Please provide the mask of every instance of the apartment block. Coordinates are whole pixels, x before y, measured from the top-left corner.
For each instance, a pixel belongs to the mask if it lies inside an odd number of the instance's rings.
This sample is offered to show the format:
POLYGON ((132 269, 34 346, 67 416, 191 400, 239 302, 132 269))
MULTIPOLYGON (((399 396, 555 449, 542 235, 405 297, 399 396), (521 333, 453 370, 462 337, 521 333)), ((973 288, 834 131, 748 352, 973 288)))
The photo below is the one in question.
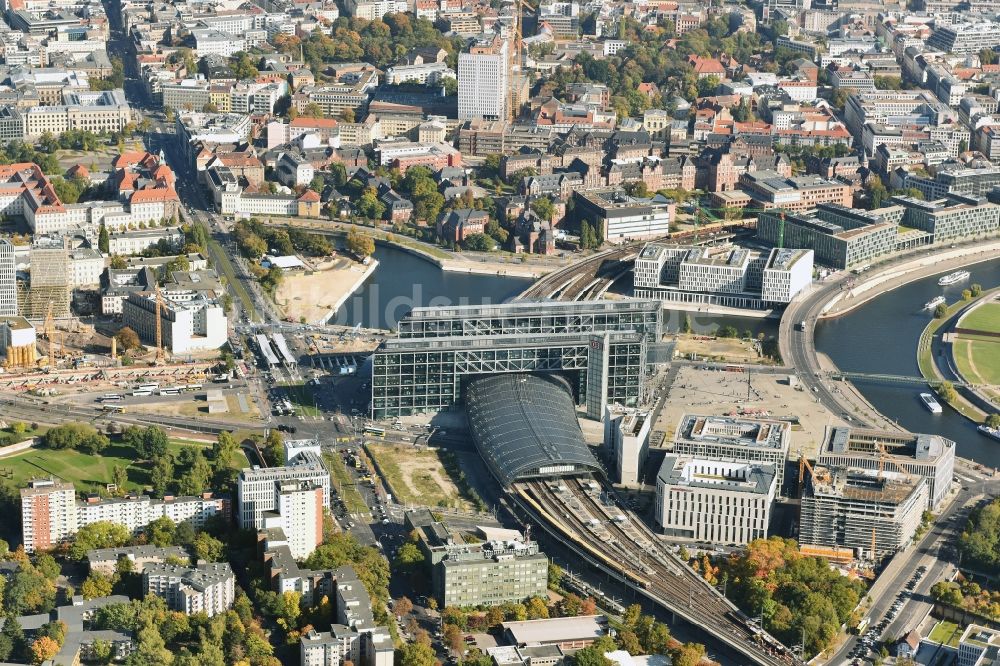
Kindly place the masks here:
POLYGON ((210 617, 227 611, 233 604, 235 597, 235 575, 228 563, 201 563, 195 566, 182 566, 164 563, 147 565, 143 571, 143 583, 146 596, 151 594, 164 598, 169 608, 189 615, 204 613, 210 617))
POLYGON ((48 550, 75 534, 78 528, 75 489, 72 484, 51 480, 36 479, 29 482, 28 488, 21 489, 22 527, 22 541, 26 552, 30 553, 39 550, 48 550))
POLYGON ((777 492, 777 476, 774 464, 763 465, 738 462, 726 462, 667 454, 657 475, 657 487, 655 517, 666 535, 691 540, 725 544, 746 544, 755 539, 767 537, 771 507, 777 492))
POLYGON ((329 510, 330 484, 330 476, 321 459, 315 452, 306 450, 298 454, 284 466, 267 468, 256 467, 243 469, 237 480, 239 502, 238 519, 241 529, 262 529, 265 525, 264 516, 265 512, 275 512, 279 506, 282 482, 305 482, 321 487, 322 506, 329 510))
POLYGON ((496 120, 506 120, 510 94, 508 82, 509 74, 508 42, 497 35, 484 35, 475 39, 467 51, 459 54, 458 61, 458 117, 460 121, 466 121, 479 119, 496 120))
MULTIPOLYGON (((191 290, 165 290, 161 292, 162 305, 159 310, 162 345, 173 354, 184 354, 196 351, 216 350, 228 340, 227 318, 220 303, 202 292, 191 290)), ((156 344, 157 314, 157 294, 146 292, 132 292, 123 303, 122 319, 125 325, 133 329, 145 344, 156 344)))

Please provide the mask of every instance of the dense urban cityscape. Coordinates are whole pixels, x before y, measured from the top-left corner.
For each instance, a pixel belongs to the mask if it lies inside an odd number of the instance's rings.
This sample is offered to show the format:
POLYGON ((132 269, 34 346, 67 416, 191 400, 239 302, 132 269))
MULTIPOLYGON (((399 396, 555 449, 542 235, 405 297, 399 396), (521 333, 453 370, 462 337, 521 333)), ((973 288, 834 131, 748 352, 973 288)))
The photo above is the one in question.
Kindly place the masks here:
POLYGON ((1000 5, 989 0, 7 0, 0 29, 0 520, 0 664, 167 666, 987 666, 1000 663, 1000 5))

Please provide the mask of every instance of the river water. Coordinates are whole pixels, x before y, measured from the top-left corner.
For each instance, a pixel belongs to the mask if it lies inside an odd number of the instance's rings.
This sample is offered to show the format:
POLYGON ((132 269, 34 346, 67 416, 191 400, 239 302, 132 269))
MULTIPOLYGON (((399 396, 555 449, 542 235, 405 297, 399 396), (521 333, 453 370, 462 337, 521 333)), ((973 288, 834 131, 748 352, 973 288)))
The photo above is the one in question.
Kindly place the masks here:
MULTIPOLYGON (((959 300, 962 290, 972 283, 980 283, 985 290, 1000 285, 1000 259, 968 267, 971 279, 949 287, 940 287, 935 276, 917 281, 881 295, 842 317, 821 321, 815 330, 816 350, 827 354, 841 370, 857 372, 919 376, 916 349, 921 333, 931 318, 931 313, 922 309, 924 304, 940 294, 952 302, 959 300)), ((890 386, 860 381, 854 383, 876 409, 911 431, 939 434, 958 442, 958 455, 994 467, 1000 466, 1000 443, 979 433, 973 423, 946 405, 942 414, 935 415, 926 410, 917 397, 921 390, 914 386, 890 386)))
POLYGON ((364 328, 394 328, 398 320, 414 307, 427 306, 477 305, 503 302, 518 294, 534 281, 529 278, 445 272, 432 262, 391 246, 378 245, 374 254, 380 264, 368 280, 338 311, 329 323, 352 326, 361 323, 364 328))
MULTIPOLYGON (((1000 259, 970 267, 971 279, 945 289, 937 285, 938 276, 922 279, 886 293, 840 318, 821 321, 816 330, 816 347, 844 371, 919 376, 915 351, 921 333, 931 317, 922 304, 943 293, 953 303, 970 283, 979 283, 986 289, 1000 285, 1000 259)), ((342 306, 331 323, 390 329, 411 307, 499 303, 512 299, 533 281, 527 278, 444 272, 433 263, 390 246, 379 246, 374 253, 380 264, 366 283, 342 306)), ((878 410, 910 431, 940 434, 958 442, 958 455, 995 467, 1000 466, 1000 443, 978 434, 975 425, 945 405, 943 414, 934 415, 924 409, 917 396, 922 391, 914 386, 890 386, 860 381, 855 385, 878 410)), ((665 312, 666 331, 677 331, 686 316, 694 331, 708 333, 727 325, 756 334, 776 335, 777 329, 775 320, 715 316, 699 313, 665 312)), ((616 284, 615 292, 627 293, 628 284, 616 284)))

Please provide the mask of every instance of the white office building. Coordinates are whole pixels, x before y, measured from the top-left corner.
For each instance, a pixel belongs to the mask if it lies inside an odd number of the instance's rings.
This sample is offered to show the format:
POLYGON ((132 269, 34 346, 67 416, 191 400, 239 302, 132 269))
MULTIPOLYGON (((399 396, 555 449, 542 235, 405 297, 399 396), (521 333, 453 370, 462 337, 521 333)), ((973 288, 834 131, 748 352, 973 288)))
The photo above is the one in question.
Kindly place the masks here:
POLYGON ((965 629, 959 641, 956 666, 989 666, 1000 653, 1000 630, 976 624, 969 624, 965 629), (992 653, 993 658, 988 657, 987 652, 992 653))
POLYGON ((278 510, 281 482, 306 482, 322 487, 322 506, 329 509, 330 483, 330 476, 321 459, 312 451, 304 451, 296 456, 288 465, 280 467, 262 468, 256 467, 243 469, 238 478, 238 520, 241 528, 257 530, 265 528, 264 513, 278 510))
POLYGON ((755 539, 767 537, 771 508, 776 494, 777 480, 774 466, 735 462, 725 462, 667 454, 657 476, 656 519, 666 535, 683 539, 723 544, 746 544, 755 539))
POLYGON ((16 270, 15 249, 8 239, 0 239, 0 316, 8 317, 17 315, 16 270))
POLYGON ((761 299, 768 303, 788 303, 801 291, 809 286, 812 282, 814 250, 796 249, 785 249, 773 248, 767 258, 762 277, 761 299))
POLYGON ((613 452, 618 483, 628 486, 636 486, 641 484, 643 471, 648 454, 649 436, 652 422, 648 413, 615 405, 607 405, 605 413, 604 428, 604 443, 609 452, 613 452))
POLYGON ((99 251, 91 248, 79 248, 69 251, 67 269, 70 288, 80 288, 93 287, 99 285, 101 276, 104 270, 104 257, 99 251))
POLYGON ((458 55, 458 117, 460 121, 479 119, 500 120, 506 119, 510 93, 508 81, 509 75, 508 42, 497 35, 484 35, 475 39, 468 51, 458 55))
POLYGON ((781 493, 790 440, 790 424, 786 422, 723 416, 704 416, 685 414, 681 418, 675 433, 673 451, 676 455, 723 462, 738 462, 774 466, 777 479, 777 493, 781 493))
MULTIPOLYGON (((228 338, 227 318, 220 303, 203 292, 190 290, 161 290, 162 306, 160 310, 162 343, 165 349, 176 354, 215 350, 225 344, 228 338)), ((146 292, 134 292, 129 295, 123 306, 123 323, 134 330, 145 344, 156 345, 156 320, 157 302, 156 295, 146 292)))

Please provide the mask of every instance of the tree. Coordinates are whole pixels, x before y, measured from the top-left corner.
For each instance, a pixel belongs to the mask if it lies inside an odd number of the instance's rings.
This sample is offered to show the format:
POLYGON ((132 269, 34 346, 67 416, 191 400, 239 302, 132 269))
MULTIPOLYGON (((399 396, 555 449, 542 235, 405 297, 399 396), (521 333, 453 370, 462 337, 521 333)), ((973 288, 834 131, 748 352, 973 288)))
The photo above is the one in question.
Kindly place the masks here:
POLYGON ((132 350, 141 349, 142 345, 139 336, 131 327, 125 326, 118 331, 114 336, 118 348, 121 352, 126 353, 132 350))
POLYGON ((126 526, 108 521, 99 521, 81 527, 77 532, 70 550, 70 555, 73 559, 82 560, 90 550, 119 547, 125 545, 131 539, 131 534, 126 526))
POLYGON ((972 299, 972 291, 969 289, 964 289, 962 292, 962 300, 964 301, 968 301, 972 299))
POLYGON ((352 227, 347 234, 346 243, 346 248, 355 256, 361 258, 369 257, 374 253, 375 247, 374 241, 370 235, 363 233, 352 227))
POLYGON ((408 597, 404 596, 396 600, 393 606, 393 611, 395 615, 400 616, 408 615, 413 609, 412 601, 408 597))
POLYGON ((982 288, 981 284, 974 283, 970 285, 971 293, 971 297, 978 298, 982 293, 982 288))
POLYGON ((386 206, 378 197, 374 188, 370 187, 365 189, 355 204, 355 208, 358 214, 366 218, 374 220, 382 219, 386 211, 386 206))
POLYGON ((173 545, 177 526, 172 519, 166 516, 161 516, 147 525, 144 529, 148 542, 159 547, 164 547, 173 545))
POLYGON ((396 663, 400 666, 434 666, 437 662, 436 656, 432 647, 425 642, 415 642, 406 644, 396 652, 397 656, 396 663))
POLYGON ((721 338, 734 338, 738 337, 738 329, 730 325, 720 327, 716 333, 717 336, 721 338))
POLYGON ((943 302, 935 307, 933 313, 933 317, 938 319, 943 317, 947 315, 948 309, 947 307, 943 302))
POLYGON ((49 430, 44 436, 42 442, 49 449, 76 449, 93 454, 101 450, 109 444, 109 439, 89 425, 80 423, 68 423, 49 430))
POLYGON ((527 615, 529 620, 540 619, 545 619, 549 618, 549 609, 543 598, 535 596, 529 599, 526 604, 527 615))
POLYGON ((509 236, 509 232, 501 226, 497 220, 491 218, 485 227, 485 231, 487 235, 501 245, 507 242, 509 236))
POLYGON ((11 612, 5 619, 1 630, 0 628, 0 660, 15 660, 23 653, 25 646, 25 639, 23 629, 16 614, 8 607, 11 612))
POLYGON ((548 567, 548 580, 547 585, 549 589, 558 590, 560 586, 563 575, 563 571, 561 567, 553 562, 550 561, 548 567))
POLYGON ((235 457, 239 449, 239 445, 230 431, 223 431, 219 433, 216 441, 213 445, 213 465, 216 474, 231 468, 235 457))
POLYGON ((487 235, 483 233, 474 233, 465 237, 463 244, 464 248, 471 251, 488 252, 493 251, 496 247, 495 241, 487 235))
POLYGON ((883 202, 889 197, 888 192, 884 185, 879 177, 875 175, 871 175, 868 182, 867 187, 869 198, 869 209, 873 210, 881 207, 883 202))
POLYGON ((993 413, 986 417, 985 424, 986 426, 995 429, 1000 428, 1000 413, 993 413))
POLYGON ((127 268, 127 260, 123 256, 116 254, 111 256, 109 263, 109 267, 116 270, 119 270, 127 268))
POLYGON ((686 643, 672 650, 670 654, 673 666, 697 666, 705 655, 705 648, 702 644, 686 643))
POLYGON ((131 654, 126 662, 127 666, 171 666, 174 659, 172 652, 167 647, 155 624, 150 622, 145 624, 139 633, 136 650, 131 654))
POLYGON ((201 451, 196 451, 194 460, 187 472, 181 479, 177 490, 183 495, 199 495, 204 492, 210 481, 212 472, 211 467, 201 451))
POLYGON ((99 229, 98 248, 102 253, 107 254, 109 253, 109 233, 104 223, 102 222, 99 229))
POLYGON ((539 197, 532 201, 530 206, 532 211, 541 219, 547 221, 552 221, 554 213, 554 206, 552 200, 547 197, 539 197))
POLYGON ((946 380, 941 382, 937 390, 940 396, 947 402, 953 401, 958 396, 952 382, 946 380))
POLYGON ((984 48, 979 51, 979 58, 982 65, 989 65, 996 64, 998 60, 998 53, 990 48, 984 48))
POLYGON ((112 595, 113 587, 112 581, 106 576, 99 572, 93 571, 83 583, 80 590, 83 597, 88 600, 112 595))
POLYGON ((685 314, 682 320, 681 327, 681 333, 689 334, 692 330, 689 315, 685 314))
POLYGON ((224 543, 206 532, 199 532, 192 545, 194 551, 197 558, 209 562, 218 562, 223 560, 223 556, 225 549, 224 543))
POLYGON ((454 624, 449 623, 444 625, 443 637, 443 641, 446 646, 455 653, 459 655, 464 651, 464 641, 463 634, 460 628, 454 624))
POLYGON ((61 647, 56 641, 47 636, 43 636, 36 639, 31 645, 31 652, 33 663, 40 664, 53 658, 57 655, 61 647))

